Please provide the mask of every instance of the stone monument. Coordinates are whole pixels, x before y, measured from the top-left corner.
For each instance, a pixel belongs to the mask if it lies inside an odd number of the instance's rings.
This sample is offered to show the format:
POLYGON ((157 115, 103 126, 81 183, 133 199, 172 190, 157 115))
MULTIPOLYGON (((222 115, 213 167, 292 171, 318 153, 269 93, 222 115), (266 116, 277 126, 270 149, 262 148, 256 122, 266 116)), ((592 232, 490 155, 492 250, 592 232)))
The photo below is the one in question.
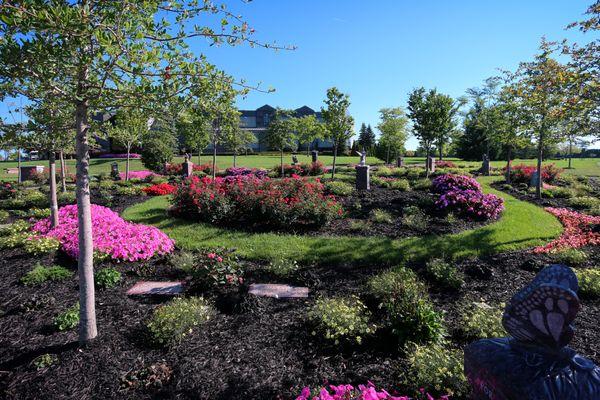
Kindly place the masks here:
POLYGON ((430 173, 435 172, 435 158, 431 156, 429 156, 426 160, 426 166, 429 170, 430 173))
POLYGON ((360 163, 356 167, 356 190, 370 190, 370 166, 366 164, 366 157, 367 153, 364 149, 362 152, 357 152, 360 156, 360 163))
POLYGON ((117 162, 113 162, 112 164, 111 162, 111 170, 110 175, 113 180, 119 180, 121 179, 120 176, 118 164, 117 162))
POLYGON ((404 157, 401 157, 401 156, 397 158, 396 166, 399 167, 404 167, 404 157))
POLYGON ((539 173, 538 175, 538 170, 536 169, 532 174, 529 185, 532 187, 536 187, 539 173))
POLYGON ((312 158, 312 162, 314 163, 318 161, 318 151, 316 150, 312 150, 311 153, 312 158))
POLYGON ((511 337, 480 340, 471 344, 465 348, 464 365, 465 373, 473 389, 473 400, 538 400, 553 399, 567 400, 600 399, 600 369, 591 361, 579 355, 567 346, 574 334, 572 323, 580 307, 577 294, 578 282, 574 273, 570 268, 563 265, 550 265, 542 270, 533 281, 514 296, 506 307, 502 323, 511 337))
POLYGON ((292 157, 292 165, 295 165, 299 163, 297 156, 298 155, 293 154, 292 157))
POLYGON ((193 175, 193 165, 194 165, 190 160, 188 155, 185 155, 184 160, 182 164, 182 173, 184 179, 193 175))
POLYGON ((31 180, 38 174, 43 174, 45 169, 44 166, 21 166, 20 169, 20 182, 31 180))
POLYGON ((490 175, 490 161, 487 155, 485 153, 483 156, 483 159, 481 171, 483 175, 488 176, 490 175))

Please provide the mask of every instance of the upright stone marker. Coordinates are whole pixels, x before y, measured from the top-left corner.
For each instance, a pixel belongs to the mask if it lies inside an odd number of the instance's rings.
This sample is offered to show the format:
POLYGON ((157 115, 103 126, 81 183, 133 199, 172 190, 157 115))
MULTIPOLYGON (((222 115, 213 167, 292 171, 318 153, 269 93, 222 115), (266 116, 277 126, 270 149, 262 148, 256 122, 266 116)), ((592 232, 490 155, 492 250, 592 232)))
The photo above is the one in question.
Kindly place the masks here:
POLYGON ((537 168, 532 174, 529 185, 532 187, 536 187, 537 186, 537 182, 539 174, 537 168))
POLYGON ((483 175, 488 176, 490 175, 490 161, 488 157, 484 153, 483 159, 482 166, 481 170, 483 175))
POLYGON ((354 168, 356 168, 356 190, 370 190, 370 165, 358 165, 354 168))
POLYGON ((311 153, 312 158, 312 162, 314 163, 318 161, 318 153, 320 153, 316 150, 312 150, 311 153))
POLYGON ((295 165, 299 163, 297 156, 295 155, 296 154, 292 155, 292 165, 295 165))
POLYGON ((189 159, 187 155, 186 155, 182 164, 182 174, 184 178, 185 178, 189 177, 193 175, 193 165, 194 165, 189 159))
POLYGON ((398 157, 397 160, 396 166, 399 167, 404 167, 404 158, 402 157, 398 157))
POLYGON ((464 371, 473 389, 473 398, 477 400, 537 400, 554 399, 567 400, 600 399, 600 369, 591 361, 579 355, 567 346, 575 333, 571 324, 575 318, 580 306, 577 294, 578 284, 577 278, 571 269, 563 265, 552 265, 543 269, 530 284, 517 293, 506 307, 502 321, 506 330, 512 337, 480 340, 467 346, 464 353, 464 371))
POLYGON ((118 164, 117 162, 113 162, 112 164, 111 162, 111 170, 110 175, 113 180, 120 180, 120 176, 118 164))
POLYGON ((427 168, 428 168, 430 173, 435 172, 435 158, 431 156, 429 156, 426 160, 427 168))
POLYGON ((19 168, 21 172, 20 177, 20 182, 26 181, 29 180, 33 180, 33 177, 37 174, 42 174, 44 171, 44 166, 23 166, 19 168))

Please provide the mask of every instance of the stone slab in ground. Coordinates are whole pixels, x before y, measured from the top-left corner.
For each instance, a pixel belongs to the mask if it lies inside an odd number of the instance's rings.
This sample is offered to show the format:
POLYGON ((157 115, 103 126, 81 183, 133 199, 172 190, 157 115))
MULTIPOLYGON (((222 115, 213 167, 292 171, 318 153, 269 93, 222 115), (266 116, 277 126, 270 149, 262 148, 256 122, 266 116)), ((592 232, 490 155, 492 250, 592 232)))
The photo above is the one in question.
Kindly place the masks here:
POLYGON ((139 281, 127 291, 127 295, 175 295, 179 294, 183 292, 183 282, 179 281, 139 281))
POLYGON ((294 287, 289 285, 281 284, 251 284, 249 289, 249 293, 257 296, 279 298, 308 298, 308 291, 309 291, 307 287, 294 287))

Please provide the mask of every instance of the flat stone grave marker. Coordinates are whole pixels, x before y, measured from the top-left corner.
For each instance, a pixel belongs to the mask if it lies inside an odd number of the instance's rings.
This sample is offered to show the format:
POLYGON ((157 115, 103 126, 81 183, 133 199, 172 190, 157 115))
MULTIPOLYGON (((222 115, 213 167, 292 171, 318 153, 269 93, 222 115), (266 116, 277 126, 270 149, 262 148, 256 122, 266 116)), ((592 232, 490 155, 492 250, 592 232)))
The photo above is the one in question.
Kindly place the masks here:
POLYGON ((139 281, 127 291, 127 295, 162 295, 171 296, 179 294, 183 292, 183 282, 179 281, 139 281))
POLYGON ((308 291, 309 291, 307 287, 294 287, 289 285, 283 284, 251 284, 249 288, 249 293, 254 295, 263 297, 284 298, 308 298, 308 291))

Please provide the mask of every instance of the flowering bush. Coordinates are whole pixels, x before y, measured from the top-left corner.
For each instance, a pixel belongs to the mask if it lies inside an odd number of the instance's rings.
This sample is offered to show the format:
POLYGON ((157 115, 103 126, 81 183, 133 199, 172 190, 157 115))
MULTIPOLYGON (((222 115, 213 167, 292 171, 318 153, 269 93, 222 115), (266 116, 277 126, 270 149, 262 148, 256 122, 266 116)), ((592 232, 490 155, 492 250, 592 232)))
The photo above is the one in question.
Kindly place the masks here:
MULTIPOLYGON (((295 400, 412 400, 407 396, 403 396, 395 394, 391 394, 385 390, 377 390, 375 386, 372 382, 368 382, 367 385, 359 385, 356 388, 349 384, 329 385, 329 389, 322 387, 318 392, 313 395, 309 387, 303 388, 300 395, 295 400)), ((434 397, 422 391, 420 398, 430 400, 435 400, 434 397)), ((441 396, 438 400, 448 400, 449 396, 441 396)))
MULTIPOLYGON (((290 176, 294 175, 303 176, 315 176, 322 175, 325 171, 324 165, 321 161, 317 161, 312 163, 303 163, 292 165, 284 164, 284 176, 290 176)), ((273 171, 280 175, 281 173, 281 166, 278 165, 273 167, 273 171)))
MULTIPOLYGON (((135 179, 144 180, 154 176, 154 175, 158 175, 156 173, 148 170, 140 170, 136 171, 129 171, 129 179, 135 179)), ((125 171, 118 174, 119 175, 121 179, 125 179, 126 175, 125 171)))
POLYGON ((240 167, 230 167, 225 170, 226 176, 250 176, 248 175, 254 176, 260 179, 266 178, 268 175, 268 171, 263 169, 252 168, 240 167))
POLYGON ((326 339, 338 344, 342 341, 349 341, 361 344, 363 337, 371 334, 375 331, 375 327, 369 322, 371 315, 368 309, 357 297, 353 297, 343 298, 317 299, 314 306, 308 313, 308 317, 314 327, 313 335, 319 334, 326 339))
POLYGON ((168 195, 174 193, 177 187, 168 183, 159 183, 161 184, 156 184, 142 189, 147 195, 154 196, 159 196, 168 195))
MULTIPOLYGON (((536 166, 520 164, 511 167, 511 172, 510 177, 512 183, 525 183, 529 184, 534 173, 536 172, 537 168, 536 166)), ((551 183, 561 175, 562 169, 558 168, 553 164, 548 164, 543 166, 542 167, 542 181, 547 183, 551 183)), ((504 168, 504 173, 506 173, 506 168, 504 168)))
MULTIPOLYGON (((97 157, 100 158, 110 158, 125 159, 127 158, 127 154, 117 153, 119 154, 111 153, 105 153, 107 154, 102 154, 97 157)), ((130 159, 140 159, 142 155, 135 153, 130 153, 129 156, 130 159)))
POLYGON ((564 226, 564 230, 560 237, 543 246, 540 246, 534 249, 534 253, 543 253, 554 252, 566 248, 578 248, 589 245, 596 245, 600 244, 600 233, 592 229, 593 225, 600 224, 600 216, 592 216, 562 208, 547 207, 545 210, 557 217, 564 226))
POLYGON ((0 183, 0 199, 4 199, 13 198, 15 197, 17 193, 17 189, 11 183, 7 182, 2 182, 4 183, 0 183))
POLYGON ((175 214, 195 217, 201 220, 212 222, 220 221, 252 223, 281 226, 297 223, 308 225, 322 225, 343 213, 334 196, 324 194, 324 187, 319 180, 311 181, 296 176, 279 180, 259 179, 253 176, 242 176, 212 179, 208 177, 201 178, 194 176, 185 180, 176 190, 173 200, 175 214))
POLYGON ((504 209, 504 202, 502 198, 492 194, 484 194, 480 191, 476 190, 452 190, 441 195, 435 204, 441 210, 448 210, 468 218, 477 219, 494 219, 498 217, 504 209))
MULTIPOLYGON (((164 172, 168 175, 182 175, 183 171, 183 167, 181 163, 175 164, 167 164, 164 172)), ((212 173, 212 163, 207 163, 203 164, 193 164, 192 168, 194 172, 201 172, 208 175, 212 173)))
POLYGON ((199 257, 194 257, 193 262, 186 266, 185 270, 191 274, 195 284, 203 288, 222 287, 228 287, 237 286, 243 283, 243 272, 240 261, 232 250, 218 249, 203 252, 199 257))
POLYGON ((435 166, 439 168, 456 168, 456 163, 455 165, 452 161, 442 160, 436 160, 435 162, 435 166))
POLYGON ((446 174, 436 177, 432 182, 432 191, 436 193, 443 194, 450 191, 465 190, 481 191, 481 187, 479 183, 473 178, 463 175, 446 174))
MULTIPOLYGON (((166 254, 172 252, 175 243, 165 234, 158 229, 154 227, 126 222, 119 215, 108 208, 93 204, 91 205, 93 244, 94 251, 116 260, 122 260, 135 261, 148 259, 157 254, 166 254)), ((33 226, 32 230, 40 235, 57 239, 60 243, 63 251, 74 259, 79 256, 77 205, 70 205, 62 207, 59 211, 60 226, 51 229, 50 218, 40 220, 33 226)))

